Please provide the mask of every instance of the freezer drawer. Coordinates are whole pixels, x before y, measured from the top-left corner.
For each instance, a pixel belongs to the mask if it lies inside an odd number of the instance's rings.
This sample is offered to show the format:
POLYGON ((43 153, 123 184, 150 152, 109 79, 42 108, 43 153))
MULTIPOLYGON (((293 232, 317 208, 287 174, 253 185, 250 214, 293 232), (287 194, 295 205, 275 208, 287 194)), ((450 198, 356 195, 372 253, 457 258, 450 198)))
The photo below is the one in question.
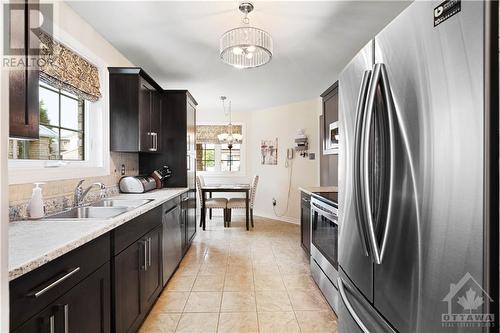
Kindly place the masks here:
POLYGON ((368 301, 356 288, 342 270, 340 270, 338 279, 339 293, 338 309, 337 313, 338 317, 338 333, 362 333, 375 332, 394 333, 396 332, 377 312, 368 301))

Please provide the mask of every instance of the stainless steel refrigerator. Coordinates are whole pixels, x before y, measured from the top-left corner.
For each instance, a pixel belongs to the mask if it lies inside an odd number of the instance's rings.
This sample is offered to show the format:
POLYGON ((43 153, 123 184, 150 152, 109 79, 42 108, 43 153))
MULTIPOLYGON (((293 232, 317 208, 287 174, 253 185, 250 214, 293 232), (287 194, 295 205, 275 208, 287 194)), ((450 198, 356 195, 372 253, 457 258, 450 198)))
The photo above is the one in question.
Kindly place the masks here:
POLYGON ((498 99, 498 27, 498 8, 496 4, 477 1, 417 1, 410 5, 355 56, 339 76, 339 107, 340 137, 339 168, 339 301, 338 318, 339 332, 484 332, 497 311, 498 295, 498 113, 498 99))

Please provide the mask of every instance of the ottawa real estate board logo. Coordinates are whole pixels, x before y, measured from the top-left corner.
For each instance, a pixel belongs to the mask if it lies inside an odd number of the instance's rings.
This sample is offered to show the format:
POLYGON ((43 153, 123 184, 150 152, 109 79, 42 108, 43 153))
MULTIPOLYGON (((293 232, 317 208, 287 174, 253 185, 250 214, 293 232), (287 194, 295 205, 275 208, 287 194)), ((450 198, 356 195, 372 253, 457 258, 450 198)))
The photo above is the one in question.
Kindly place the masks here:
POLYGON ((456 284, 450 283, 450 289, 447 295, 443 298, 442 302, 447 302, 447 313, 442 313, 441 320, 442 326, 453 328, 462 327, 460 328, 494 327, 494 314, 485 313, 486 304, 494 301, 468 271, 456 284))

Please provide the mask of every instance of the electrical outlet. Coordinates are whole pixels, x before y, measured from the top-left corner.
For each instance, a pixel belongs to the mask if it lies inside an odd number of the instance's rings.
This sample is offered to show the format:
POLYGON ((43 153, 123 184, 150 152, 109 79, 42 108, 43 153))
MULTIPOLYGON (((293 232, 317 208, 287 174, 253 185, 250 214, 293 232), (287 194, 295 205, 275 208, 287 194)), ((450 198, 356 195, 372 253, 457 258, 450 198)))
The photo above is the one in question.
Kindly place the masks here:
POLYGON ((272 201, 272 205, 275 206, 276 206, 277 202, 275 198, 273 198, 272 201))

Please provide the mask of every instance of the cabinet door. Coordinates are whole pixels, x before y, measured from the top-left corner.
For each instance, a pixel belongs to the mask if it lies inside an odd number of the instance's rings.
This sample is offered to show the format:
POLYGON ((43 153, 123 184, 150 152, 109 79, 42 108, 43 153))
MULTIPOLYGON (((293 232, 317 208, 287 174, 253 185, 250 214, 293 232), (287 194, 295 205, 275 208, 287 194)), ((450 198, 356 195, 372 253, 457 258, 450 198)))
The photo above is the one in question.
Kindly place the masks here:
POLYGON ((311 229, 310 231, 310 197, 302 195, 301 202, 301 240, 302 246, 305 252, 310 256, 311 229))
POLYGON ((14 332, 19 333, 43 333, 64 332, 81 333, 91 332, 102 333, 111 331, 110 322, 110 266, 108 262, 46 308, 27 322, 14 332))
POLYGON ((141 273, 142 277, 141 286, 141 312, 147 312, 149 308, 154 302, 162 287, 162 279, 161 246, 161 226, 159 226, 145 235, 143 240, 145 244, 144 250, 146 251, 144 258, 146 264, 141 273))
POLYGON ((59 316, 59 309, 55 306, 49 306, 44 310, 39 313, 29 320, 24 324, 13 332, 16 333, 51 333, 55 332, 56 325, 57 319, 59 316))
POLYGON ((161 96, 159 92, 154 89, 151 93, 151 100, 152 104, 151 105, 150 122, 151 126, 150 131, 152 133, 153 139, 152 137, 153 143, 153 151, 161 151, 162 148, 161 141, 161 96))
POLYGON ((336 82, 333 89, 327 94, 322 96, 323 98, 323 124, 322 128, 323 132, 323 154, 333 154, 334 150, 329 146, 330 142, 330 136, 331 134, 329 129, 330 125, 338 120, 338 86, 336 82))
MULTIPOLYGON (((31 65, 29 69, 25 68, 13 69, 9 71, 9 118, 10 136, 19 138, 34 139, 39 139, 39 93, 38 89, 39 71, 31 65)), ((12 15, 10 39, 10 44, 13 48, 20 49, 24 49, 24 54, 22 57, 28 64, 34 64, 27 57, 35 57, 39 51, 34 48, 30 50, 29 46, 35 46, 37 40, 31 40, 37 37, 29 31, 29 27, 35 27, 39 26, 38 22, 32 22, 39 19, 37 15, 29 15, 28 5, 27 1, 24 5, 24 16, 20 16, 12 15)), ((29 1, 29 7, 32 8, 38 6, 38 1, 29 1)))
POLYGON ((142 267, 144 264, 144 256, 141 255, 144 247, 142 242, 136 242, 131 245, 114 258, 114 270, 113 283, 114 306, 115 310, 114 317, 114 329, 117 333, 130 331, 140 316, 141 312, 141 300, 140 296, 141 274, 142 267))
POLYGON ((152 101, 152 93, 154 92, 154 88, 147 82, 140 77, 139 96, 139 136, 140 140, 139 144, 139 148, 141 152, 147 152, 154 151, 153 136, 151 132, 151 111, 153 102, 152 101))
POLYGON ((196 108, 188 98, 186 114, 186 126, 187 148, 187 186, 190 190, 194 190, 196 187, 196 108))
POLYGON ((55 302, 58 309, 57 327, 56 331, 63 332, 81 333, 90 332, 103 333, 111 331, 110 322, 110 264, 108 262, 67 293, 55 302))

